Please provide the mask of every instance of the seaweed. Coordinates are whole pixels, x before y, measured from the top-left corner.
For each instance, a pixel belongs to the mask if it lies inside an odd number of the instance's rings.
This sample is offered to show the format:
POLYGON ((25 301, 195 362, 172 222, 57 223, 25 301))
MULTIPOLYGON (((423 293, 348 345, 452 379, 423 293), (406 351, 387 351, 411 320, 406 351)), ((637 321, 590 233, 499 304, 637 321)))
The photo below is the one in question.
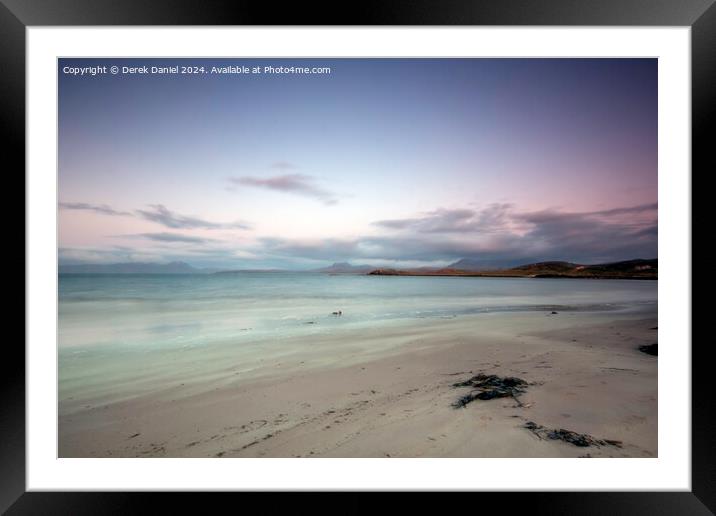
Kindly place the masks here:
POLYGON ((527 382, 519 378, 513 377, 500 377, 496 375, 491 375, 479 374, 467 380, 460 382, 454 383, 452 387, 473 387, 472 391, 456 400, 452 405, 455 408, 461 408, 475 400, 481 400, 485 401, 497 398, 511 397, 520 405, 518 396, 524 393, 527 386, 527 382))
POLYGON ((645 345, 639 346, 639 350, 644 353, 655 356, 658 356, 658 343, 653 343, 655 344, 645 345))
POLYGON ((587 434, 582 434, 564 429, 552 429, 546 428, 529 420, 523 427, 529 430, 541 439, 560 440, 579 447, 600 446, 612 445, 611 446, 621 447, 622 443, 616 440, 600 439, 595 438, 587 434))

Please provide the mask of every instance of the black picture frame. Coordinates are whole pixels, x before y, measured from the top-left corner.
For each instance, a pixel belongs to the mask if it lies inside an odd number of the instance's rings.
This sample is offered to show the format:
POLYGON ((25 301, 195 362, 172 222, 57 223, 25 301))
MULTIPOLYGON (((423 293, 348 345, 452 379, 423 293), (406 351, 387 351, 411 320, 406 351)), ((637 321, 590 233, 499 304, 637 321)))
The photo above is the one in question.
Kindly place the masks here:
MULTIPOLYGON (((32 26, 137 25, 524 25, 691 26, 692 62, 692 179, 698 169, 704 175, 715 168, 710 136, 716 124, 716 6, 713 0, 487 0, 481 1, 459 0, 362 0, 349 5, 338 2, 287 2, 281 6, 269 1, 189 0, 123 0, 0 0, 0 107, 5 177, 19 182, 25 162, 25 29, 32 26)), ((714 426, 714 405, 709 384, 708 340, 692 346, 692 492, 553 493, 480 493, 480 504, 497 499, 509 509, 528 506, 531 514, 713 514, 716 510, 716 445, 711 431, 714 426)), ((3 361, 0 442, 0 510, 13 514, 70 514, 127 513, 151 511, 153 503, 166 498, 169 494, 25 492, 25 353, 16 340, 6 340, 4 353, 10 356, 3 361)), ((373 494, 340 502, 319 504, 326 510, 357 513, 373 503, 373 494)), ((183 510, 206 509, 208 494, 194 495, 179 494, 183 510)), ((19 268, 19 252, 25 258, 24 244, 21 251, 13 245, 12 267, 19 268)), ((299 497, 321 512, 313 497, 305 494, 299 497)), ((272 512, 281 510, 282 499, 274 500, 272 512)), ((25 189, 24 181, 16 187, 25 189)))

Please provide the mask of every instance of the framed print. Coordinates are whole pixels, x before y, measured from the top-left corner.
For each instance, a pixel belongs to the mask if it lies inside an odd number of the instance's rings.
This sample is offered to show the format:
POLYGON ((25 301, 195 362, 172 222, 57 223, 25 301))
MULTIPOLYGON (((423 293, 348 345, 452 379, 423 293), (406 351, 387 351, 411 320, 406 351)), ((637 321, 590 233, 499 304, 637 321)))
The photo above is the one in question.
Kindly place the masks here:
POLYGON ((714 509, 713 449, 708 432, 712 412, 702 347, 692 345, 691 170, 709 163, 707 130, 712 121, 716 8, 709 1, 654 7, 642 2, 500 4, 363 4, 351 20, 317 7, 273 13, 249 3, 209 9, 188 1, 164 10, 130 5, 7 2, 3 10, 3 105, 11 151, 26 170, 26 345, 6 377, 3 507, 20 514, 62 503, 68 512, 127 512, 139 494, 80 494, 84 491, 531 491, 522 499, 539 512, 663 512, 707 514, 714 509))

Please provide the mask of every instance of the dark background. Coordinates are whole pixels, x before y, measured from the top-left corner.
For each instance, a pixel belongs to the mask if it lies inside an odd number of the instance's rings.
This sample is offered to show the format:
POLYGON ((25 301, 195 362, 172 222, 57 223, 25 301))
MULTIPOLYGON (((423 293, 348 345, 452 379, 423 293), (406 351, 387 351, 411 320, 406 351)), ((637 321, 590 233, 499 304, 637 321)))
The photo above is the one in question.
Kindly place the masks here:
MULTIPOLYGON (((8 267, 17 272, 25 266, 25 233, 17 220, 20 209, 16 203, 24 202, 25 27, 43 25, 673 25, 692 26, 692 178, 712 172, 716 163, 712 152, 716 107, 716 8, 712 0, 365 0, 357 2, 301 2, 197 0, 0 0, 0 136, 5 196, 1 208, 14 243, 6 243, 8 267)), ((180 511, 205 513, 219 511, 219 502, 232 512, 249 512, 254 502, 260 502, 270 515, 285 511, 293 512, 356 514, 389 506, 385 494, 324 494, 265 495, 242 493, 223 494, 25 493, 25 401, 24 348, 12 334, 7 334, 0 378, 0 512, 10 508, 7 514, 119 514, 169 512, 174 501, 180 511)), ((600 515, 607 514, 712 514, 716 507, 716 451, 713 388, 710 384, 709 340, 695 340, 692 349, 692 450, 692 493, 505 493, 448 494, 435 510, 444 513, 466 511, 479 513, 490 512, 490 505, 499 502, 499 513, 600 515)), ((410 498, 425 510, 437 501, 418 493, 410 498)), ((25 304, 14 301, 7 306, 17 312, 18 323, 25 304)), ((8 275, 20 283, 20 273, 8 275)), ((706 280, 699 282, 699 290, 705 290, 706 280)), ((409 508, 400 500, 403 511, 409 508)))

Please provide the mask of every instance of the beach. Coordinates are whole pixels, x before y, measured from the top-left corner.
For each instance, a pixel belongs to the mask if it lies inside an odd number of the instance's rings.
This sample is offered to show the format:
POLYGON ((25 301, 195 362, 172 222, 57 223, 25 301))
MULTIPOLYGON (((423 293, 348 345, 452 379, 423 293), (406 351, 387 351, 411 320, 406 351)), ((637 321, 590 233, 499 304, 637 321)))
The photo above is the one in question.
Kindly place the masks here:
MULTIPOLYGON (((531 305, 527 299, 521 308, 422 315, 381 324, 340 325, 340 317, 326 318, 333 326, 323 331, 303 329, 321 326, 322 320, 292 321, 301 331, 272 335, 273 347, 243 355, 225 344, 197 350, 183 348, 185 356, 163 353, 167 368, 155 367, 153 374, 140 381, 129 378, 103 390, 97 377, 115 378, 105 370, 81 383, 63 374, 70 362, 67 354, 85 348, 66 347, 60 362, 59 457, 609 457, 657 457, 657 357, 639 351, 639 346, 657 343, 657 307, 655 300, 611 306, 531 305), (453 404, 472 388, 453 386, 479 374, 516 377, 527 383, 519 396, 473 401, 457 409, 453 404), (554 434, 587 436, 597 443, 581 447, 554 434)), ((491 279, 486 281, 562 282, 570 292, 596 288, 638 288, 655 298, 655 286, 608 280, 505 280, 491 279)))
MULTIPOLYGON (((63 58, 57 62, 57 224, 41 234, 57 234, 57 338, 41 342, 44 360, 57 359, 57 375, 47 379, 57 390, 57 456, 62 457, 342 458, 483 457, 657 457, 659 249, 659 66, 656 58, 284 58, 63 58)), ((665 236, 685 235, 686 212, 671 212, 665 236)), ((669 293, 680 294, 669 271, 689 269, 686 261, 668 262, 669 293)), ((683 345, 669 340, 668 359, 683 345)), ((676 197, 688 184, 668 184, 676 197)), ((685 236, 671 251, 690 247, 685 236)))

